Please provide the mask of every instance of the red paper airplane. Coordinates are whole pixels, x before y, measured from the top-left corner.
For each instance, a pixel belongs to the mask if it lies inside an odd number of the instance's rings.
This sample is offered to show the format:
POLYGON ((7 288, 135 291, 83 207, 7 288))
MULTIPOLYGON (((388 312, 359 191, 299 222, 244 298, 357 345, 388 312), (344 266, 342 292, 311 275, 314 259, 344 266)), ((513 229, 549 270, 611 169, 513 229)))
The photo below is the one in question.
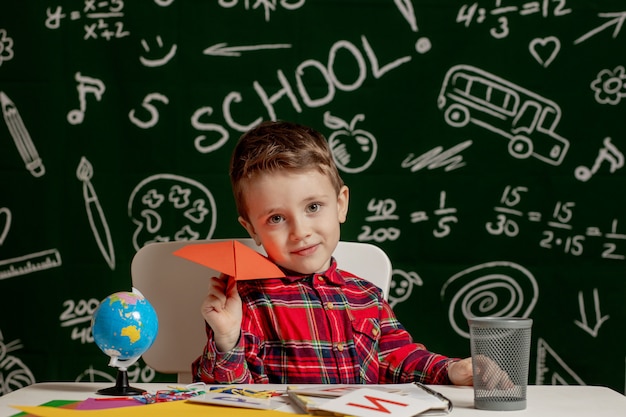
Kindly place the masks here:
POLYGON ((271 261, 253 249, 235 240, 230 240, 207 243, 199 243, 186 245, 172 253, 178 256, 218 271, 233 277, 237 280, 244 280, 264 278, 272 278, 285 277, 285 274, 271 261))

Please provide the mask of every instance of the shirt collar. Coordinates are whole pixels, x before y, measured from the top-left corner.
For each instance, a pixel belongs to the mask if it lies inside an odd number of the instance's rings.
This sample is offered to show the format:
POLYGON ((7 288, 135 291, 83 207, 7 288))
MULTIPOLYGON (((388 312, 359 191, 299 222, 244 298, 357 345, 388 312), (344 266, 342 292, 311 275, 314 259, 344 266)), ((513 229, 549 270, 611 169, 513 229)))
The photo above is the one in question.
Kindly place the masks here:
POLYGON ((332 257, 331 262, 329 268, 325 271, 321 273, 309 274, 307 275, 303 274, 299 274, 295 272, 279 267, 286 275, 285 279, 290 282, 295 282, 307 278, 311 277, 314 279, 320 276, 324 277, 329 282, 341 286, 345 284, 345 281, 339 270, 337 268, 337 263, 334 257, 332 257))

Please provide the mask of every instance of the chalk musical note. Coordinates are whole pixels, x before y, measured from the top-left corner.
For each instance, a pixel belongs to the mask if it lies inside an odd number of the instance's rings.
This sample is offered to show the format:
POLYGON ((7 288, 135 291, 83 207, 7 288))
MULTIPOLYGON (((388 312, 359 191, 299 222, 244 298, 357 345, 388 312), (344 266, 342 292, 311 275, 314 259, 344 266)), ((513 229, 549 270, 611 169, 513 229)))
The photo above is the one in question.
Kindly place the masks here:
POLYGON ((26 167, 34 177, 39 177, 45 174, 45 168, 32 141, 29 133, 26 128, 18 111, 14 104, 4 92, 0 91, 0 102, 4 119, 17 148, 24 162, 26 167))
POLYGON ((93 175, 93 168, 90 162, 84 157, 82 157, 78 166, 76 173, 77 178, 83 182, 83 194, 86 210, 90 225, 99 248, 103 256, 112 270, 115 270, 115 256, 112 241, 108 224, 97 196, 90 180, 93 175))
POLYGON ((67 118, 68 122, 74 125, 82 123, 87 106, 86 101, 86 97, 88 93, 93 93, 97 101, 100 101, 105 90, 105 85, 101 80, 83 75, 78 71, 75 75, 75 79, 78 83, 77 87, 79 99, 79 109, 73 110, 68 113, 67 118))
POLYGON ((618 169, 624 167, 624 154, 611 143, 611 138, 608 137, 603 140, 604 147, 599 150, 598 155, 591 169, 585 166, 580 166, 575 169, 575 177, 582 182, 588 181, 598 170, 603 161, 607 161, 609 164, 609 169, 612 174, 618 169))

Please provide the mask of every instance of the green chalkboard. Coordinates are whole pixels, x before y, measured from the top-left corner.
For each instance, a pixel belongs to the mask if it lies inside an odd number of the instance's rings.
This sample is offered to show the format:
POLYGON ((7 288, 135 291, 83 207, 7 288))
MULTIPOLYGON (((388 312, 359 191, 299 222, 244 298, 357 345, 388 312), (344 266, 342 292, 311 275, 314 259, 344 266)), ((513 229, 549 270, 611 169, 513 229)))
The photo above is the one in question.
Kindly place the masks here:
MULTIPOLYGON (((0 12, 0 225, 0 395, 36 381, 113 379, 116 371, 93 342, 89 320, 99 301, 114 292, 131 290, 130 263, 137 250, 150 241, 246 236, 237 222, 227 174, 229 154, 240 133, 263 119, 283 119, 311 125, 326 135, 351 194, 349 216, 341 239, 376 243, 388 253, 395 268, 390 301, 403 324, 429 349, 453 356, 469 356, 468 315, 514 315, 534 318, 530 384, 601 384, 625 393, 626 359, 626 171, 624 167, 626 94, 626 6, 623 1, 290 0, 258 1, 230 0, 57 1, 2 2, 0 12)), ((156 373, 140 361, 129 370, 131 381, 168 381, 174 376, 156 373)))

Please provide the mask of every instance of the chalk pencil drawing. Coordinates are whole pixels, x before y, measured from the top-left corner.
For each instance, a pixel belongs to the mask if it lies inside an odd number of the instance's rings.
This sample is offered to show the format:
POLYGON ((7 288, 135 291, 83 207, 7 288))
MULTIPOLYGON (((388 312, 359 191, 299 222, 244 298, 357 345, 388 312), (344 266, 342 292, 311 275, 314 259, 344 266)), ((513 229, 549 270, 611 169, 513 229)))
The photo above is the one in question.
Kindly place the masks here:
POLYGON ((507 261, 494 261, 473 266, 454 275, 445 282, 440 293, 442 300, 449 300, 448 315, 449 322, 457 334, 469 339, 469 332, 467 320, 472 317, 494 316, 499 317, 504 316, 529 317, 537 302, 539 290, 536 280, 532 273, 519 264, 507 261))
POLYGON ((129 198, 128 207, 128 216, 136 226, 133 235, 133 245, 137 251, 146 244, 153 242, 206 239, 211 238, 215 229, 217 220, 217 209, 214 197, 206 186, 192 179, 172 174, 156 174, 141 181, 133 190, 129 198))
POLYGON ((112 271, 116 265, 114 248, 109 226, 100 202, 91 181, 93 174, 93 165, 83 156, 80 161, 76 171, 76 178, 81 181, 83 185, 82 189, 85 208, 90 226, 98 247, 101 253, 112 271))
POLYGON ((587 385, 548 344, 543 338, 539 338, 537 344, 537 353, 536 366, 535 385, 587 385))
POLYGON ((450 68, 446 73, 438 99, 438 107, 444 114, 444 119, 448 125, 458 128, 464 127, 471 123, 509 139, 508 151, 514 158, 523 159, 532 156, 546 163, 557 166, 561 164, 569 147, 569 141, 558 135, 555 131, 561 118, 561 109, 556 103, 495 75, 476 67, 461 64, 450 68))
POLYGON ((45 168, 41 159, 28 131, 25 126, 21 117, 13 101, 2 91, 0 91, 0 104, 2 108, 2 113, 10 134, 14 141, 16 147, 26 167, 34 177, 42 177, 45 173, 45 168))
POLYGON ((4 342, 4 337, 0 330, 0 396, 35 383, 34 376, 28 367, 18 358, 10 353, 23 348, 21 341, 17 339, 7 343, 4 342))
POLYGON ((595 317, 595 324, 590 322, 587 317, 583 292, 579 290, 578 299, 581 319, 573 321, 575 324, 593 337, 597 337, 600 328, 605 321, 609 319, 610 315, 602 315, 600 311, 600 303, 598 289, 594 287, 593 294, 593 301, 595 317))
POLYGON ((324 124, 329 128, 334 130, 328 138, 328 142, 331 149, 333 158, 339 169, 348 173, 356 173, 364 171, 372 164, 376 157, 378 147, 376 139, 373 134, 368 131, 356 128, 356 124, 364 120, 365 116, 362 114, 355 115, 349 123, 341 118, 331 115, 329 111, 324 112, 324 124))

